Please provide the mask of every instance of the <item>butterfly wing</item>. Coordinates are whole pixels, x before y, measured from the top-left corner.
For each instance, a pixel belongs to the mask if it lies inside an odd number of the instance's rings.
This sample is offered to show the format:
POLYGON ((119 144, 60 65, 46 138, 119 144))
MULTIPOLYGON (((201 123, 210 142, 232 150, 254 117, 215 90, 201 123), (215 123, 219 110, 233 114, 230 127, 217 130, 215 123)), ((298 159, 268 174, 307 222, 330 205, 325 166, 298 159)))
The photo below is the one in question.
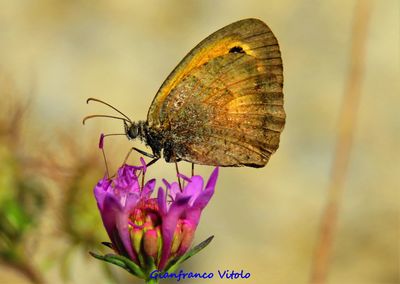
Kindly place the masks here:
POLYGON ((266 164, 271 154, 278 148, 280 135, 285 122, 282 88, 283 84, 282 63, 278 43, 271 31, 262 21, 255 19, 247 19, 229 25, 214 33, 204 40, 189 53, 175 69, 161 87, 153 101, 148 114, 148 123, 151 128, 161 130, 164 135, 167 151, 184 160, 199 164, 229 166, 249 166, 260 167, 266 164))

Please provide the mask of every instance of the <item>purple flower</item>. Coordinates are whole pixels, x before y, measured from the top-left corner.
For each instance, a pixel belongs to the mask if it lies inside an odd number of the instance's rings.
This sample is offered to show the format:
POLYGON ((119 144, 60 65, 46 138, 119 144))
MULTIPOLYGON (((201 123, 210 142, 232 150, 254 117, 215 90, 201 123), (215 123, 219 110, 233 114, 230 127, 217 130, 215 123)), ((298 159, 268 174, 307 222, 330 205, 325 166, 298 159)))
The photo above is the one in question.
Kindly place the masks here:
POLYGON ((202 211, 206 206, 213 195, 218 175, 218 168, 215 168, 205 187, 202 177, 197 175, 190 178, 181 176, 187 183, 181 191, 177 182, 171 184, 164 180, 165 189, 160 187, 157 193, 157 197, 151 197, 156 183, 155 179, 150 180, 141 187, 141 176, 146 172, 146 165, 142 159, 142 166, 123 165, 118 171, 115 177, 101 179, 94 189, 95 196, 105 228, 112 243, 112 247, 117 254, 128 258, 136 264, 143 271, 149 271, 148 258, 152 260, 152 267, 161 271, 185 254, 191 246, 202 211))

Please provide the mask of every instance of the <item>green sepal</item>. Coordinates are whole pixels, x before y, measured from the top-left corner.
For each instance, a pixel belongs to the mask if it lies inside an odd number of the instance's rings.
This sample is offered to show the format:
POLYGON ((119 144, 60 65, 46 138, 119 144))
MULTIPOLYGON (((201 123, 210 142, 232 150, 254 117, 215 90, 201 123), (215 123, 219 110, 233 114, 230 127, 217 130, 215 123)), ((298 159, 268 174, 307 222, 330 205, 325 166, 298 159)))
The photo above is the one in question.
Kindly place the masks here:
POLYGON ((129 259, 123 256, 111 254, 101 255, 91 252, 89 252, 91 256, 92 256, 100 260, 102 260, 118 266, 126 270, 130 273, 140 278, 145 279, 146 279, 146 275, 138 265, 129 259))
POLYGON ((199 252, 203 249, 208 245, 209 245, 212 240, 215 236, 211 236, 199 244, 195 246, 183 255, 180 257, 169 262, 164 271, 171 273, 177 270, 180 264, 182 263, 199 252))

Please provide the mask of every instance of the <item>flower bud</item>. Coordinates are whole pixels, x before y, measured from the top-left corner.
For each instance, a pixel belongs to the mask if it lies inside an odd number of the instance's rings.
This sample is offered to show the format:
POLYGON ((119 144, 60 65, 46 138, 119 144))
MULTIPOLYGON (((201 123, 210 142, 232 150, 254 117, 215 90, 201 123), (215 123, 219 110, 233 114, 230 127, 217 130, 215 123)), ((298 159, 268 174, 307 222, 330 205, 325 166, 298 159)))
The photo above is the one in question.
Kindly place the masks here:
POLYGON ((184 222, 182 226, 182 241, 179 250, 178 254, 181 255, 185 253, 190 247, 193 241, 195 233, 195 229, 193 225, 192 224, 188 222, 184 222))
POLYGON ((143 236, 143 231, 142 229, 137 227, 133 227, 131 230, 131 239, 134 250, 137 254, 140 254, 141 248, 141 244, 143 236))
POLYGON ((174 234, 171 249, 171 254, 175 255, 175 254, 178 250, 180 246, 182 239, 182 223, 179 221, 178 221, 174 234))
POLYGON ((151 230, 147 230, 144 234, 143 241, 144 252, 149 256, 153 257, 154 260, 156 260, 158 253, 159 248, 158 243, 159 245, 157 230, 153 229, 149 229, 151 230))

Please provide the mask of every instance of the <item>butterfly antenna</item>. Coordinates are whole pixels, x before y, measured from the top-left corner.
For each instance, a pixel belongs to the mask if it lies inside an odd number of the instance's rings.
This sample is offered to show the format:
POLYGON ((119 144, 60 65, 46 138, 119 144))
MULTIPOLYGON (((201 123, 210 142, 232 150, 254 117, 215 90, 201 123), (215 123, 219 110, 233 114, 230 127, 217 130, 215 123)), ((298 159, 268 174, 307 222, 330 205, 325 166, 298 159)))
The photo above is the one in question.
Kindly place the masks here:
POLYGON ((88 119, 89 119, 97 117, 103 117, 117 119, 122 120, 128 123, 132 123, 131 120, 124 118, 115 116, 107 115, 89 115, 85 117, 84 118, 82 122, 84 125, 85 123, 88 119))
POLYGON ((91 101, 95 101, 96 102, 101 103, 111 108, 119 113, 124 117, 127 118, 125 119, 131 123, 132 123, 132 122, 128 116, 127 116, 119 110, 113 106, 101 100, 94 98, 88 98, 86 102, 87 104, 91 101))
POLYGON ((106 134, 103 136, 104 138, 110 136, 123 136, 121 135, 126 136, 126 133, 113 133, 111 134, 106 134))

